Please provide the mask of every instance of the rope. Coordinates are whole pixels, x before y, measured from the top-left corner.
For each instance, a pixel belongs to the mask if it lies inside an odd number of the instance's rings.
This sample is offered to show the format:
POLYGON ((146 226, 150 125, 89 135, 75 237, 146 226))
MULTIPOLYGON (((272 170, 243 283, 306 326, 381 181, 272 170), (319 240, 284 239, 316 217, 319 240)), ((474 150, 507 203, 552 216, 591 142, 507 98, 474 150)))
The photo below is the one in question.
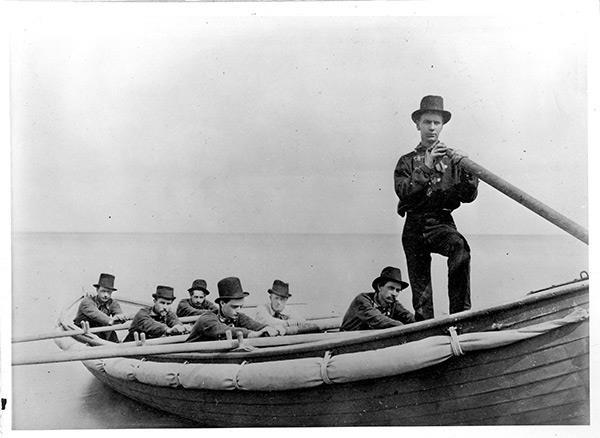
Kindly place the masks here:
POLYGON ((320 367, 320 372, 321 378, 325 384, 331 384, 334 382, 329 379, 329 378, 327 374, 327 366, 331 358, 331 352, 327 350, 321 362, 320 367))
POLYGON ((450 345, 454 356, 459 356, 464 355, 464 353, 460 345, 456 329, 456 327, 449 327, 448 329, 450 336, 450 345))
POLYGON ((244 365, 247 364, 247 361, 243 361, 240 365, 234 377, 233 381, 235 388, 236 389, 240 390, 243 389, 243 388, 239 386, 238 379, 239 379, 239 375, 244 365))

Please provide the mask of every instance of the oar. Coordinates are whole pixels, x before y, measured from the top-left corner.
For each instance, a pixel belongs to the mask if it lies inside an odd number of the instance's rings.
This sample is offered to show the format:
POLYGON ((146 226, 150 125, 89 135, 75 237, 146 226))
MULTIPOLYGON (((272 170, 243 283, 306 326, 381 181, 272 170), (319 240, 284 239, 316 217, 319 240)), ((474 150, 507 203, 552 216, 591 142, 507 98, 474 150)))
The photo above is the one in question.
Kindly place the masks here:
POLYGON ((38 355, 30 357, 13 353, 12 365, 24 365, 96 359, 117 357, 140 356, 160 354, 189 352, 196 351, 208 351, 212 352, 219 351, 228 351, 238 346, 237 340, 213 341, 199 343, 190 343, 170 345, 146 345, 138 346, 134 345, 128 346, 120 345, 110 346, 92 347, 81 350, 70 351, 38 355))
POLYGON ((286 335, 291 335, 307 333, 312 333, 335 329, 337 329, 341 326, 342 322, 342 318, 337 317, 325 319, 308 321, 286 327, 286 335))
MULTIPOLYGON (((121 302, 122 302, 133 305, 137 305, 145 307, 149 307, 152 306, 152 303, 145 302, 145 303, 138 302, 124 298, 120 298, 120 296, 117 300, 121 302)), ((287 303, 287 306, 305 306, 309 304, 307 303, 297 302, 293 302, 291 303, 287 303)), ((256 308, 260 305, 256 304, 246 304, 248 305, 244 305, 244 309, 251 309, 256 308)))
MULTIPOLYGON (((75 329, 50 332, 39 334, 18 337, 12 338, 12 343, 17 343, 35 341, 51 339, 55 339, 63 337, 67 337, 79 335, 83 335, 89 333, 101 333, 111 331, 125 330, 130 328, 131 320, 124 323, 115 325, 103 326, 86 329, 75 329)), ((186 317, 180 318, 180 321, 184 323, 193 322, 199 317, 196 316, 186 317)))
MULTIPOLYGON (((134 345, 130 346, 125 344, 112 346, 90 347, 81 350, 69 351, 38 355, 33 357, 13 353, 12 365, 27 365, 98 359, 118 357, 144 356, 181 353, 206 352, 218 352, 229 351, 240 346, 240 342, 236 340, 222 340, 218 341, 194 342, 189 343, 162 345, 134 345)), ((336 339, 351 339, 362 336, 365 332, 341 332, 337 333, 308 334, 267 338, 244 339, 242 344, 254 347, 269 347, 282 346, 336 339)))
POLYGON ((12 339, 12 343, 17 343, 53 339, 86 334, 89 333, 99 333, 118 330, 128 329, 130 325, 130 322, 109 326, 96 327, 87 329, 74 329, 70 330, 50 332, 39 334, 17 337, 12 339))
POLYGON ((469 172, 475 175, 480 179, 496 189, 547 220, 588 245, 588 230, 568 218, 550 207, 511 184, 465 156, 459 161, 459 165, 469 172))
POLYGON ((256 347, 275 347, 300 344, 312 342, 331 340, 342 340, 353 339, 361 336, 368 332, 371 334, 372 330, 366 330, 364 331, 338 332, 334 333, 314 333, 291 335, 272 337, 265 337, 249 339, 244 339, 244 343, 256 347))
MULTIPOLYGON (((12 338, 12 343, 18 343, 54 339, 79 335, 90 333, 101 333, 109 331, 128 330, 132 321, 128 321, 124 323, 115 325, 90 328, 88 330, 82 329, 77 329, 61 331, 57 331, 12 338)), ((313 321, 317 325, 317 329, 311 331, 321 331, 339 327, 341 321, 336 325, 336 320, 340 319, 336 317, 327 317, 324 315, 318 315, 314 317, 307 318, 307 321, 313 321)), ((179 318, 182 323, 194 323, 198 318, 198 316, 188 316, 179 318)), ((307 331, 301 332, 299 333, 306 333, 307 331)))
MULTIPOLYGON (((316 322, 309 322, 301 323, 296 326, 288 327, 286 329, 286 338, 302 334, 317 333, 328 330, 337 329, 341 326, 342 318, 330 318, 326 320, 320 320, 316 322)), ((145 345, 159 345, 180 343, 186 341, 189 336, 187 333, 183 335, 178 335, 149 339, 145 341, 145 345)), ((134 340, 118 344, 122 346, 128 346, 132 345, 136 342, 134 340)))

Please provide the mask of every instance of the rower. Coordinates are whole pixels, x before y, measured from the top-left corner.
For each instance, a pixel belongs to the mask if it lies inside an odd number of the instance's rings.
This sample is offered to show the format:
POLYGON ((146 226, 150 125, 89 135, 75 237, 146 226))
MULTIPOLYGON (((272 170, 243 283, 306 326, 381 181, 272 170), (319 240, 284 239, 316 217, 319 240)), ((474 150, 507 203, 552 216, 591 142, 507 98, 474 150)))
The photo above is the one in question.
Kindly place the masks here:
POLYGON ((159 285, 152 296, 154 301, 152 307, 145 307, 139 310, 133 319, 129 329, 129 332, 123 342, 127 342, 135 340, 134 333, 144 334, 146 338, 156 338, 164 336, 175 335, 187 333, 188 329, 184 326, 171 309, 171 305, 175 299, 173 287, 159 285))
POLYGON ((387 267, 382 270, 381 275, 372 282, 374 292, 358 294, 353 300, 343 319, 340 330, 345 331, 376 329, 381 329, 415 322, 415 316, 397 301, 399 293, 410 285, 402 280, 400 269, 395 267, 387 267))
POLYGON ((214 313, 218 313, 218 307, 213 303, 206 299, 206 296, 211 293, 207 288, 207 284, 205 280, 201 279, 197 279, 193 281, 192 285, 188 290, 190 297, 189 299, 183 299, 180 301, 176 311, 177 317, 182 317, 199 315, 207 311, 211 311, 214 313))
POLYGON ((191 332, 186 342, 206 341, 211 340, 226 339, 228 331, 241 333, 243 337, 252 338, 264 336, 274 336, 286 334, 284 327, 274 327, 256 321, 245 314, 240 312, 244 304, 244 298, 250 294, 243 290, 240 279, 236 277, 228 277, 219 281, 217 285, 219 296, 215 301, 219 307, 217 314, 210 312, 206 312, 200 315, 198 319, 192 328, 191 332))
POLYGON ((305 322, 304 318, 292 311, 286 311, 286 305, 288 300, 292 295, 289 291, 289 284, 280 280, 274 280, 272 288, 268 289, 267 292, 269 295, 269 303, 259 306, 256 312, 255 317, 256 321, 273 326, 280 326, 287 327, 301 324, 305 322))
MULTIPOLYGON (((112 299, 112 293, 117 290, 114 286, 115 276, 108 273, 101 273, 99 277, 98 283, 92 285, 96 290, 96 295, 84 297, 79 306, 74 322, 78 326, 82 326, 83 321, 89 322, 89 327, 96 327, 107 326, 126 321, 128 318, 124 315, 118 302, 112 299)), ((118 342, 117 334, 113 331, 108 332, 98 333, 100 338, 113 342, 118 342)))

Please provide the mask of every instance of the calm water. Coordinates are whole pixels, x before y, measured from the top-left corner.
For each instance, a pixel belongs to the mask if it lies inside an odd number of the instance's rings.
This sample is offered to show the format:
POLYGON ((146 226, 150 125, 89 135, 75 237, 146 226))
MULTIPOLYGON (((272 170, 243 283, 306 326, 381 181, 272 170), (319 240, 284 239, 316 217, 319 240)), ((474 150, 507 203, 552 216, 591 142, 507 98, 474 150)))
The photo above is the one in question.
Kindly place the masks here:
MULTIPOLYGON (((247 302, 253 304, 264 301, 274 278, 290 282, 293 301, 308 303, 307 314, 330 309, 342 313, 354 295, 370 290, 370 284, 385 265, 399 266, 405 272, 405 261, 398 235, 372 235, 126 234, 99 234, 27 233, 13 236, 13 337, 48 331, 52 328, 61 309, 81 295, 83 289, 92 290, 100 272, 114 272, 118 290, 113 296, 149 301, 157 284, 167 284, 175 288, 177 298, 184 298, 193 279, 206 278, 213 300, 216 294, 216 281, 232 274, 240 277, 245 289, 251 292, 247 302)), ((13 429, 47 429, 173 427, 194 427, 192 423, 138 404, 103 386, 79 363, 13 367, 13 429)), ((524 295, 529 291, 577 278, 580 271, 588 269, 587 246, 567 235, 545 236, 487 236, 467 236, 472 250, 472 299, 474 309, 504 302, 524 295)), ((447 311, 445 258, 434 258, 433 269, 436 312, 440 315, 447 311)), ((24 352, 55 352, 59 350, 51 340, 14 346, 24 352)), ((410 308, 409 288, 401 301, 410 308)))

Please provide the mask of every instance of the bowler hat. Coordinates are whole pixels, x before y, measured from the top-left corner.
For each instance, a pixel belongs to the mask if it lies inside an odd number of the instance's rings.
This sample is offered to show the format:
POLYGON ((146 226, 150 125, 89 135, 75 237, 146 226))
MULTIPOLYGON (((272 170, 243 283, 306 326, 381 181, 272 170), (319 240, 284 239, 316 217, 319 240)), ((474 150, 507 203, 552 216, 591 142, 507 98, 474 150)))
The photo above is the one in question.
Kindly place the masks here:
POLYGON ((289 292, 289 284, 282 281, 275 279, 272 288, 268 289, 268 293, 277 295, 283 298, 288 298, 292 296, 289 292))
POLYGON ((236 277, 228 277, 219 281, 217 285, 219 297, 215 299, 217 303, 224 299, 238 299, 243 298, 249 295, 249 293, 243 290, 240 279, 236 277))
POLYGON ((400 269, 398 268, 388 266, 383 269, 380 276, 373 281, 372 286, 375 291, 377 291, 378 286, 382 283, 389 281, 393 281, 401 284, 401 290, 406 288, 410 285, 403 281, 402 278, 400 269))
POLYGON ((158 299, 161 298, 173 301, 174 299, 175 301, 174 290, 172 287, 159 285, 156 289, 156 293, 152 295, 154 299, 158 299))
POLYGON ((106 273, 101 273, 97 284, 92 284, 96 288, 103 287, 110 290, 114 291, 118 290, 114 287, 114 282, 115 278, 114 275, 106 273))
POLYGON ((413 112, 411 116, 413 122, 418 123, 420 115, 427 112, 431 112, 440 113, 445 125, 451 118, 451 112, 444 110, 443 103, 443 98, 440 96, 429 95, 422 98, 420 105, 420 109, 413 112))
POLYGON ((197 279, 193 281, 192 285, 188 290, 188 292, 191 292, 195 290, 202 290, 207 296, 210 292, 207 288, 207 284, 205 280, 201 279, 197 279))

